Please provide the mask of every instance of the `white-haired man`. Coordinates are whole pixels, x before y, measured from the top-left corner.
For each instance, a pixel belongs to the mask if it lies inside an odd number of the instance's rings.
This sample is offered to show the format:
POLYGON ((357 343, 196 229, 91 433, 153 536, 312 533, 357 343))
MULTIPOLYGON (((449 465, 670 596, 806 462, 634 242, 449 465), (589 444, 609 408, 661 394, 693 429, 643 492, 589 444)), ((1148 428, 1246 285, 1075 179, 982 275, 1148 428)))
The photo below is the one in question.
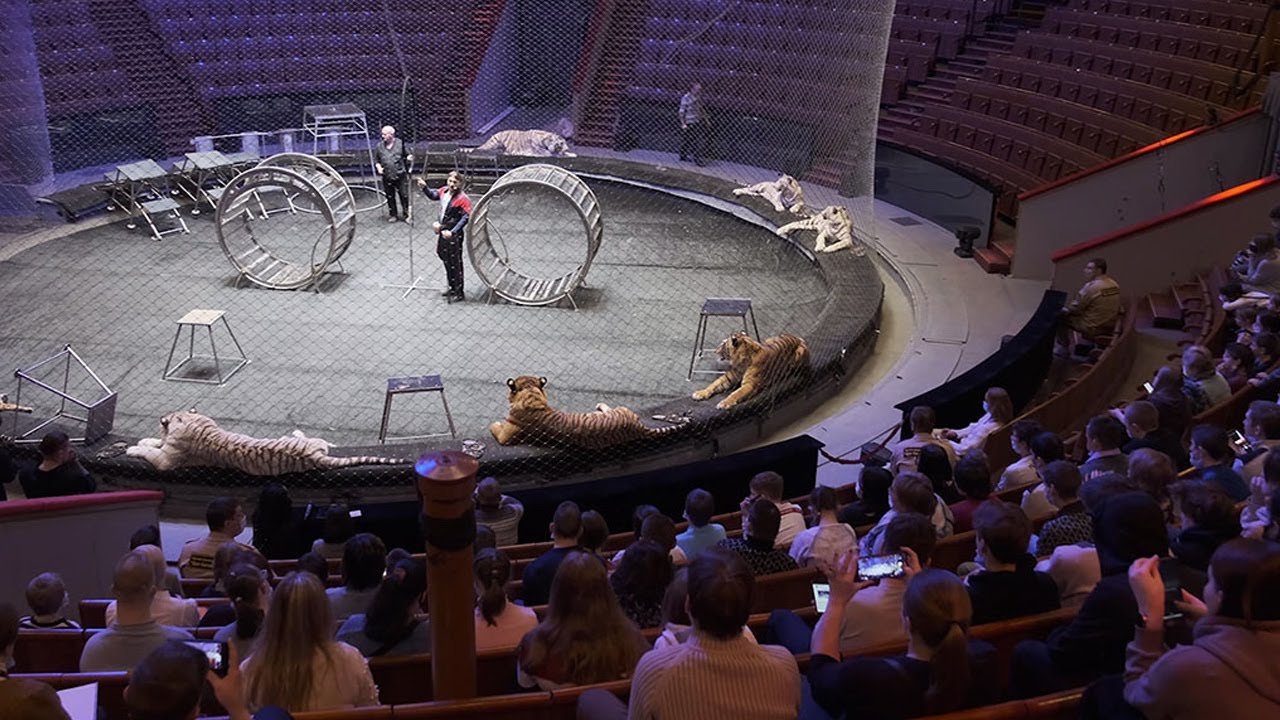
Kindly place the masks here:
POLYGON ((388 125, 381 128, 381 142, 377 145, 374 156, 376 172, 382 177, 389 213, 389 222, 400 220, 407 220, 409 211, 408 179, 409 167, 414 159, 403 142, 395 137, 395 127, 388 125))

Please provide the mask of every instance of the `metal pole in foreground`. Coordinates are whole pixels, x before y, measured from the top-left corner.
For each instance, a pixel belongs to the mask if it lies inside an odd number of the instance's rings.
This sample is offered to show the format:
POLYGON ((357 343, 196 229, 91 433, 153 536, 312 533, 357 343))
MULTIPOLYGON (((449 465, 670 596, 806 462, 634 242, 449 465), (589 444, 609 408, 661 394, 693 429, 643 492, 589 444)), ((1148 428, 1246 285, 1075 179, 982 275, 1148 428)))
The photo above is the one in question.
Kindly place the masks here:
POLYGON ((444 451, 421 456, 415 465, 417 488, 425 518, 424 527, 427 563, 429 612, 432 629, 432 684, 434 698, 439 700, 473 698, 476 694, 476 674, 474 620, 474 589, 471 581, 475 530, 474 503, 473 499, 479 462, 474 458, 461 452, 444 451))

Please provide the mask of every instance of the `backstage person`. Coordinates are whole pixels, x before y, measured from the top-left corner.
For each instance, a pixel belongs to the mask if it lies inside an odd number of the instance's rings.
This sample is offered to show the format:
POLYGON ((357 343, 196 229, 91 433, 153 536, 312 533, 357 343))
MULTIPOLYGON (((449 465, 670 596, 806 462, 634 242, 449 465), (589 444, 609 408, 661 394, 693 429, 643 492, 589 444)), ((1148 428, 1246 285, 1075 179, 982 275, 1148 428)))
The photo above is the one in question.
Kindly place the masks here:
POLYGON ((448 175, 446 185, 438 189, 427 188, 425 179, 419 179, 418 184, 429 198, 440 203, 439 219, 431 226, 438 236, 436 253, 445 266, 448 288, 440 294, 450 301, 465 300, 462 251, 464 239, 464 229, 470 217, 471 203, 464 191, 465 177, 455 169, 448 175))
POLYGON ((682 96, 679 106, 678 115, 681 129, 680 160, 685 161, 691 159, 699 166, 704 166, 708 143, 708 132, 705 109, 702 97, 702 88, 700 83, 693 83, 688 92, 682 96))
POLYGON ((408 180, 409 167, 414 158, 408 151, 404 142, 395 137, 395 128, 389 125, 383 127, 381 131, 382 142, 377 145, 375 153, 375 170, 382 178, 390 215, 389 222, 408 220, 409 208, 408 180))

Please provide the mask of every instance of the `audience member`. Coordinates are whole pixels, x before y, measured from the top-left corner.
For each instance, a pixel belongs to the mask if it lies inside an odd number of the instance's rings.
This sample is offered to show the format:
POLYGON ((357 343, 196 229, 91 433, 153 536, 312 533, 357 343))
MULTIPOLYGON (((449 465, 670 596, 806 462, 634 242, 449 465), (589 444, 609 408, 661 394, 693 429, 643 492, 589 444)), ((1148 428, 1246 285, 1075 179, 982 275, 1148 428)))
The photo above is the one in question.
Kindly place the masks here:
POLYGON ((816 562, 819 566, 831 564, 857 543, 857 537, 853 528, 839 521, 836 514, 837 504, 835 491, 828 486, 816 485, 809 497, 809 508, 814 520, 813 526, 800 533, 792 543, 789 553, 799 567, 806 567, 816 562))
POLYGON ((912 472, 903 472, 896 476, 890 488, 890 502, 891 508, 871 530, 860 540, 859 549, 863 555, 873 555, 882 554, 881 540, 888 523, 898 514, 905 512, 919 513, 929 518, 939 539, 953 534, 954 520, 949 508, 932 492, 932 487, 928 480, 918 473, 912 472))
POLYGON ((1247 482, 1253 478, 1263 474, 1263 466, 1272 449, 1280 446, 1280 404, 1270 401, 1258 400, 1250 403, 1243 421, 1243 432, 1251 448, 1239 455, 1233 463, 1233 470, 1247 482))
POLYGON ((431 629, 429 621, 416 617, 422 610, 421 601, 427 586, 427 575, 425 561, 408 559, 401 561, 391 569, 381 581, 365 612, 352 614, 339 628, 335 638, 354 647, 367 658, 388 655, 424 654, 431 651, 431 629))
POLYGON ((1253 369, 1256 361, 1252 349, 1247 345, 1239 343, 1228 343, 1224 349, 1221 361, 1216 366, 1216 372, 1226 380, 1232 393, 1237 392, 1245 386, 1250 378, 1254 375, 1253 369))
POLYGON ((1264 461, 1262 474, 1251 479, 1251 494, 1240 516, 1240 522, 1243 528, 1243 534, 1248 537, 1261 538, 1273 520, 1270 510, 1271 498, 1280 497, 1280 459, 1280 453, 1268 453, 1264 461))
POLYGON ((322 586, 327 583, 327 579, 329 575, 329 565, 327 560, 317 552, 309 551, 298 558, 296 569, 301 572, 306 572, 317 578, 321 582, 322 586))
MULTIPOLYGON (((662 599, 673 575, 673 569, 667 551, 654 540, 643 539, 630 546, 610 579, 610 584, 624 613, 640 628, 658 627, 662 620, 662 599)), ((652 514, 646 522, 658 516, 652 514)))
MULTIPOLYGON (((206 680, 214 695, 231 720, 249 720, 250 716, 246 703, 242 676, 236 664, 240 657, 233 648, 229 651, 228 668, 224 677, 211 670, 207 656, 198 649, 170 639, 158 647, 141 660, 132 672, 124 692, 124 703, 130 720, 185 720, 199 716, 206 680)), ((277 707, 263 708, 258 717, 282 720, 292 716, 277 707)))
POLYGON ((1210 559, 1219 546, 1240 534, 1239 514, 1231 501, 1218 485, 1205 481, 1188 480, 1175 484, 1171 489, 1173 501, 1181 516, 1181 528, 1170 538, 1170 549, 1172 554, 1188 566, 1201 571, 1207 571, 1210 559))
MULTIPOLYGON (((693 623, 688 610, 688 567, 680 569, 675 575, 664 596, 662 608, 663 630, 660 636, 655 640, 654 650, 684 643, 693 635, 693 623)), ((755 635, 745 624, 741 629, 741 636, 752 643, 756 643, 755 635)), ((715 553, 728 556, 723 549, 714 549, 715 553)))
POLYGON ((1163 644, 1165 593, 1157 557, 1135 559, 1129 571, 1129 582, 1142 622, 1133 632, 1124 672, 1124 699, 1146 717, 1190 720, 1211 717, 1261 718, 1280 712, 1280 683, 1275 672, 1275 659, 1280 648, 1280 546, 1273 542, 1237 539, 1220 546, 1212 558, 1203 604, 1184 594, 1192 614, 1203 616, 1195 625, 1193 643, 1166 650, 1163 644))
POLYGON ((1057 341, 1059 354, 1070 355, 1071 331, 1077 332, 1087 340, 1092 340, 1102 335, 1110 335, 1120 314, 1121 300, 1119 285, 1107 273, 1107 262, 1101 258, 1095 258, 1086 263, 1083 271, 1086 282, 1077 293, 1076 297, 1063 308, 1057 341))
MULTIPOLYGON (((1102 576, 1098 552, 1093 542, 1070 545, 1059 545, 1049 557, 1039 562, 1036 569, 1050 575, 1058 586, 1061 603, 1065 607, 1079 607, 1096 586, 1102 576)), ((1098 510, 1108 497, 1134 492, 1137 488, 1131 479, 1113 474, 1106 474, 1082 485, 1079 493, 1081 502, 1095 524, 1098 510)))
POLYGON ((214 640, 236 645, 239 657, 246 658, 251 654, 253 645, 262 629, 266 611, 270 604, 272 589, 266 577, 256 566, 249 564, 237 564, 230 571, 227 584, 229 597, 234 610, 235 620, 219 629, 214 635, 214 640))
POLYGON ((1079 469, 1068 461, 1056 461, 1047 465, 1044 471, 1044 481, 1046 488, 1046 499, 1058 508, 1057 515, 1045 523, 1040 530, 1035 548, 1036 556, 1050 556, 1058 546, 1093 543, 1093 533, 1092 518, 1078 497, 1082 479, 1079 469))
POLYGON ((902 602, 901 623, 908 637, 907 654, 891 658, 861 657, 839 660, 839 632, 849 601, 869 583, 856 581, 857 553, 849 553, 829 578, 831 591, 828 609, 814 629, 808 675, 814 701, 832 717, 908 717, 949 712, 963 707, 987 704, 995 697, 993 674, 995 651, 988 643, 968 640, 971 612, 969 596, 961 582, 949 572, 911 568, 902 602))
POLYGON ((624 614, 610 585, 603 564, 590 555, 569 548, 559 562, 552 584, 545 618, 523 638, 517 651, 517 679, 522 687, 551 690, 573 685, 585 685, 630 677, 648 644, 635 625, 624 614))
POLYGON ((609 528, 603 516, 594 510, 581 512, 581 531, 579 539, 579 546, 584 551, 599 556, 602 547, 609 537, 609 528))
POLYGON ((1089 455, 1080 468, 1081 474, 1085 481, 1109 471, 1126 476, 1128 460, 1121 449, 1128 440, 1123 423, 1108 413, 1095 416, 1088 421, 1085 432, 1086 444, 1089 455))
POLYGON ((1139 449, 1150 448, 1165 454, 1175 462, 1180 470, 1190 466, 1186 451, 1182 448, 1181 437, 1160 428, 1159 412, 1155 405, 1145 400, 1140 400, 1127 404, 1121 416, 1129 439, 1122 447, 1122 451, 1127 457, 1139 449))
POLYGON ((550 526, 553 547, 544 553, 526 567, 522 576, 522 601, 527 606, 542 605, 548 602, 557 570, 564 559, 577 548, 579 535, 582 529, 581 514, 577 505, 571 501, 563 501, 557 508, 550 526))
POLYGON ((1183 383, 1183 392, 1189 401, 1192 414, 1198 414, 1227 400, 1232 393, 1226 380, 1216 372, 1210 352, 1202 346, 1189 346, 1183 353, 1182 359, 1183 383))
POLYGON ((1030 443, 1034 437, 1044 432, 1043 426, 1036 420, 1019 420, 1012 425, 1010 443, 1013 450, 1020 458, 1005 468, 995 489, 998 493, 1009 488, 1035 483, 1039 480, 1030 443))
POLYGON ((1247 499, 1250 491, 1243 478, 1232 469, 1231 463, 1234 456, 1226 430, 1214 425, 1199 425, 1192 429, 1190 440, 1190 459, 1193 466, 1197 468, 1202 479, 1216 484, 1234 501, 1239 502, 1247 499))
POLYGON ((19 619, 19 627, 27 629, 78 629, 82 626, 64 616, 69 603, 69 596, 61 576, 56 573, 46 572, 36 576, 27 585, 25 596, 31 614, 19 619))
POLYGON ((378 705, 378 691, 365 659, 356 648, 333 639, 334 618, 322 584, 310 573, 294 572, 286 576, 274 589, 262 633, 254 652, 241 663, 248 705, 253 709, 275 704, 292 712, 337 709, 378 705))
MULTIPOLYGON (((131 535, 128 549, 132 550, 144 545, 153 545, 157 547, 162 547, 160 530, 157 524, 152 523, 139 528, 131 535)), ((184 597, 180 573, 176 567, 166 566, 166 573, 163 587, 173 596, 179 598, 184 597)))
POLYGON ((9 677, 8 670, 13 664, 15 646, 19 633, 19 621, 18 612, 10 603, 0 603, 0 716, 8 720, 70 720, 57 694, 48 684, 25 678, 9 677))
POLYGON ((500 546, 517 545, 519 524, 524 512, 523 504, 515 498, 502 493, 500 483, 494 477, 486 477, 478 483, 475 493, 475 511, 477 525, 487 525, 494 533, 500 546))
POLYGON ((1156 406, 1159 414, 1159 429, 1175 437, 1181 438, 1190 425, 1193 414, 1190 401, 1183 393, 1183 375, 1180 367, 1163 366, 1157 371, 1152 381, 1153 388, 1145 400, 1156 406))
POLYGON ((348 507, 345 503, 333 503, 328 506, 324 517, 321 537, 312 542, 311 551, 316 552, 326 559, 341 559, 344 555, 344 548, 346 541, 355 535, 355 526, 348 507))
POLYGON ((840 508, 837 517, 839 521, 854 528, 876 523, 889 509, 889 490, 894 477, 886 468, 873 465, 868 465, 863 467, 858 480, 859 499, 840 508))
POLYGON ((715 545, 726 537, 725 529, 722 524, 710 522, 714 512, 714 498, 709 492, 697 487, 686 495, 683 517, 688 523, 688 528, 677 536, 677 544, 687 558, 691 561, 705 549, 715 545))
POLYGON ((1273 333, 1262 333, 1253 337, 1252 342, 1249 346, 1253 352, 1255 360, 1252 369, 1254 377, 1260 376, 1266 377, 1280 357, 1280 335, 1273 333))
MULTIPOLYGON (((225 543, 232 542, 245 530, 246 518, 239 499, 223 495, 211 501, 206 508, 206 522, 210 532, 205 537, 187 541, 183 546, 178 559, 178 568, 184 578, 213 578, 214 557, 219 547, 225 543)), ((252 550, 250 547, 242 544, 243 549, 252 550)))
POLYGON ((1177 471, 1172 460, 1162 452, 1148 448, 1144 448, 1134 451, 1129 457, 1129 477, 1136 489, 1145 491, 1157 500, 1165 514, 1167 524, 1176 524, 1177 519, 1174 514, 1169 488, 1177 479, 1177 471))
POLYGON ((743 628, 750 612, 754 590, 753 574, 735 554, 708 547, 688 567, 687 603, 693 629, 684 642, 653 649, 639 660, 631 686, 629 711, 624 713, 622 703, 611 693, 590 690, 579 705, 580 717, 592 718, 619 717, 647 718, 672 717, 795 719, 801 707, 801 679, 794 658, 783 648, 758 645, 743 636, 743 628))
POLYGON ((1280 293, 1280 257, 1277 253, 1275 239, 1270 233, 1259 233, 1250 241, 1245 252, 1246 262, 1243 267, 1232 267, 1238 271, 1238 277, 1243 287, 1247 290, 1270 294, 1280 293))
POLYGON ((109 672, 130 670, 143 658, 167 639, 189 640, 193 637, 183 629, 159 624, 152 618, 151 609, 156 593, 156 575, 154 567, 144 550, 134 550, 126 554, 117 562, 113 574, 112 590, 118 604, 115 622, 105 629, 92 635, 85 644, 79 662, 79 672, 109 672))
MULTIPOLYGON (((1049 463, 1064 459, 1065 455, 1061 439, 1053 432, 1043 432, 1033 437, 1031 441, 1032 458, 1038 477, 1049 463)), ((1019 504, 1028 517, 1038 517, 1055 512, 1056 508, 1045 498, 1045 485, 1041 482, 1025 491, 1019 504)))
MULTIPOLYGON (((195 627, 201 620, 195 599, 174 598, 163 588, 166 566, 162 550, 154 545, 143 545, 131 552, 142 554, 150 564, 154 577, 154 589, 150 613, 153 620, 159 625, 186 628, 195 627)), ((105 612, 106 625, 110 627, 116 622, 119 600, 107 605, 105 612)))
POLYGON ((797 569, 797 565, 786 551, 777 549, 776 538, 781 521, 777 506, 767 498, 759 497, 750 505, 743 519, 743 537, 727 538, 719 542, 716 546, 735 552, 741 556, 756 576, 797 569))
POLYGON ((938 433, 945 439, 951 442, 956 455, 962 455, 970 449, 983 449, 987 438, 991 433, 1014 420, 1014 411, 1012 401, 1006 390, 998 387, 991 387, 985 393, 983 403, 983 415, 977 420, 964 428, 953 430, 942 430, 938 433))
POLYGON ((267 559, 294 559, 309 548, 302 535, 293 515, 292 501, 287 488, 280 483, 272 482, 264 486, 260 493, 252 518, 253 537, 252 544, 267 559))
POLYGON ((895 444, 892 449, 892 457, 889 467, 894 476, 904 471, 917 471, 920 450, 927 445, 933 445, 941 447, 947 452, 948 460, 953 464, 955 460, 955 452, 950 443, 933 436, 936 423, 936 414, 933 408, 926 406, 916 406, 910 411, 909 420, 912 436, 895 444))
MULTIPOLYGON (((677 537, 674 520, 659 511, 648 515, 644 520, 641 527, 640 539, 654 542, 664 549, 668 554, 670 562, 679 565, 687 564, 688 559, 677 543, 677 537)), ((626 551, 622 550, 614 558, 615 568, 620 563, 626 551)))
POLYGON ((963 500, 963 495, 956 487, 953 476, 953 466, 958 460, 950 456, 942 447, 934 445, 928 445, 921 448, 916 471, 930 480, 934 492, 943 503, 950 504, 963 500))
POLYGON ((805 529, 805 522, 802 508, 783 499, 784 487, 784 478, 776 472, 764 471, 753 476, 750 482, 750 495, 741 502, 740 510, 745 513, 751 504, 759 497, 771 501, 779 511, 780 525, 774 546, 784 551, 788 549, 797 535, 805 529))
POLYGON ((359 533, 345 542, 342 560, 343 587, 325 589, 334 620, 344 620, 355 614, 365 612, 378 592, 379 586, 386 570, 386 547, 381 539, 370 533, 359 533))
POLYGON ((530 608, 518 605, 508 600, 507 587, 511 577, 511 562, 503 552, 494 548, 478 551, 472 564, 477 602, 475 613, 476 652, 515 646, 538 622, 535 612, 530 608))
POLYGON ((58 430, 45 433, 38 446, 41 460, 38 464, 25 466, 19 470, 19 482, 27 499, 34 499, 92 493, 96 491, 96 481, 81 465, 66 433, 58 430))
POLYGON ((1032 529, 1030 521, 1018 506, 991 499, 979 507, 974 516, 976 536, 976 556, 981 569, 968 575, 964 581, 972 602, 972 624, 977 625, 1046 612, 1060 607, 1058 589, 1051 577, 1035 570, 1035 559, 1027 551, 1032 529))
POLYGON ((214 554, 213 573, 211 582, 196 596, 202 598, 215 598, 226 597, 225 584, 226 577, 232 565, 236 560, 236 556, 242 553, 238 542, 227 542, 218 547, 214 554))
POLYGON ((971 450, 961 457, 957 463, 954 475, 956 484, 964 495, 964 499, 949 506, 954 518, 954 533, 967 532, 972 529, 972 517, 976 509, 992 496, 991 477, 991 470, 985 453, 980 450, 971 450))
POLYGON ((632 515, 633 542, 642 539, 643 522, 649 515, 659 513, 659 509, 655 506, 648 504, 637 505, 633 510, 632 515))

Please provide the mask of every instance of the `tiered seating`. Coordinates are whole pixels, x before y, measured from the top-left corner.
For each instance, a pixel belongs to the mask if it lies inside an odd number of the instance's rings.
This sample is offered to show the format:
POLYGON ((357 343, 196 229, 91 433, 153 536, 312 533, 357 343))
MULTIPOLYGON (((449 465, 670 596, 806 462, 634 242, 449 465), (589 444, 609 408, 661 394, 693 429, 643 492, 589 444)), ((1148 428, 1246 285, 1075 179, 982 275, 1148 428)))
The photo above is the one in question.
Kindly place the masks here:
POLYGON ((1055 34, 1096 40, 1186 57, 1234 68, 1244 68, 1253 37, 1248 34, 1211 27, 1136 17, 1079 11, 1068 8, 1055 8, 1047 12, 1042 29, 1055 34))
POLYGON ((1267 4, 1244 0, 1070 0, 1067 6, 1074 9, 1171 21, 1182 23, 1212 27, 1255 35, 1262 31, 1267 11, 1267 4))
POLYGON ((139 104, 138 98, 130 91, 128 78, 117 67, 113 53, 99 35, 89 13, 89 4, 82 0, 31 3, 31 14, 47 112, 52 119, 134 107, 139 104))

